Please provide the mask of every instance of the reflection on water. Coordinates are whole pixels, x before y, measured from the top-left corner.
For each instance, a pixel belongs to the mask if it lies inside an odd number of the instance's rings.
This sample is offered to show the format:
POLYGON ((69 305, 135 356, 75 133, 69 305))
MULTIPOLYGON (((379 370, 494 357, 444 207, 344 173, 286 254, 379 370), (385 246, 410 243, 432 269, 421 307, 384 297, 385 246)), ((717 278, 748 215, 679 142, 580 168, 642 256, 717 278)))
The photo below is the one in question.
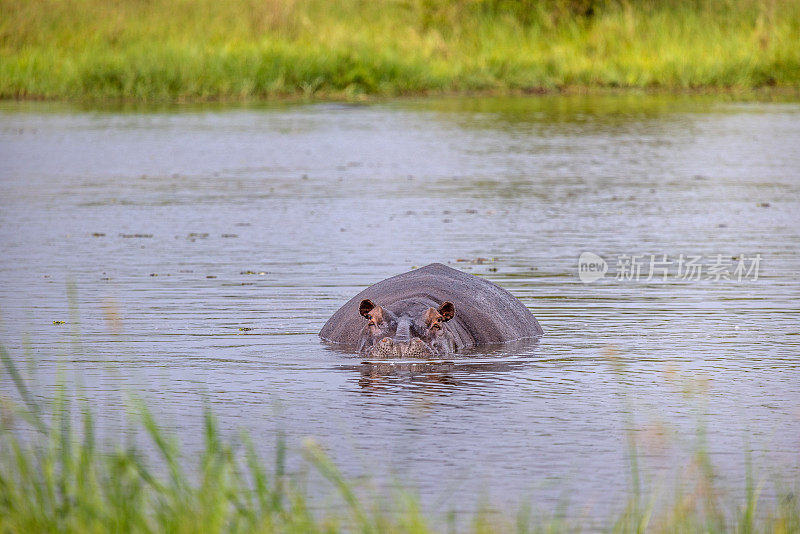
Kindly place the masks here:
MULTIPOLYGON (((420 361, 402 360, 387 361, 373 360, 364 360, 357 364, 339 365, 335 369, 355 372, 359 373, 358 383, 362 388, 362 392, 378 394, 385 393, 392 396, 397 389, 416 388, 434 395, 438 394, 447 395, 457 388, 479 387, 483 381, 489 384, 501 378, 500 373, 517 372, 524 370, 538 360, 531 357, 538 343, 536 338, 487 347, 469 349, 466 353, 447 360, 420 361)), ((344 350, 331 347, 334 351, 352 355, 344 350)))
POLYGON ((40 394, 51 394, 58 368, 91 399, 110 438, 126 428, 119 409, 127 391, 143 395, 191 451, 201 445, 200 410, 205 396, 231 433, 245 427, 268 454, 278 428, 295 444, 314 435, 352 477, 370 473, 387 485, 395 479, 420 491, 426 506, 440 510, 471 510, 481 496, 513 509, 520 500, 533 496, 548 511, 566 494, 583 509, 600 514, 620 498, 627 470, 624 439, 632 411, 650 476, 667 482, 703 411, 715 460, 733 488, 743 483, 746 449, 752 449, 757 470, 796 477, 800 444, 800 369, 797 304, 800 300, 800 106, 794 103, 728 103, 712 99, 639 96, 424 100, 363 106, 320 105, 238 108, 211 107, 151 110, 79 110, 50 105, 2 104, 0 112, 0 340, 17 354, 30 347, 29 375, 37 378, 40 394), (497 282, 517 295, 536 315, 547 334, 537 343, 479 349, 445 362, 366 362, 321 343, 315 333, 341 304, 372 282, 437 260, 497 282), (585 286, 577 277, 577 258, 585 250, 610 259, 626 254, 762 255, 758 281, 620 281, 611 276, 585 286), (685 394, 685 378, 701 378, 707 388, 690 399, 685 394), (66 287, 75 281, 75 307, 71 310, 66 287), (655 446, 652 436, 668 436, 655 446))

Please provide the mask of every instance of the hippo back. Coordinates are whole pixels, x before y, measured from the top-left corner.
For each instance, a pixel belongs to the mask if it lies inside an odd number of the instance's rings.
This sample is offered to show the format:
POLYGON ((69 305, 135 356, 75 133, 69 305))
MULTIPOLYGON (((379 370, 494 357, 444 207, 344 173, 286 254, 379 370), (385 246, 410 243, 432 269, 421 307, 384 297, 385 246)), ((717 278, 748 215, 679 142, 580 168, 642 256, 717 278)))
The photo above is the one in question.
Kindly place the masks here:
POLYGON ((386 279, 367 288, 355 296, 337 311, 322 328, 319 335, 329 342, 356 345, 365 322, 358 312, 359 303, 364 299, 370 299, 378 305, 391 309, 393 304, 403 301, 411 301, 431 307, 437 307, 444 301, 451 301, 455 306, 455 316, 447 324, 456 339, 457 348, 492 343, 498 343, 539 336, 543 332, 538 322, 529 310, 516 298, 504 289, 482 278, 456 270, 442 264, 434 263, 421 268, 386 279))

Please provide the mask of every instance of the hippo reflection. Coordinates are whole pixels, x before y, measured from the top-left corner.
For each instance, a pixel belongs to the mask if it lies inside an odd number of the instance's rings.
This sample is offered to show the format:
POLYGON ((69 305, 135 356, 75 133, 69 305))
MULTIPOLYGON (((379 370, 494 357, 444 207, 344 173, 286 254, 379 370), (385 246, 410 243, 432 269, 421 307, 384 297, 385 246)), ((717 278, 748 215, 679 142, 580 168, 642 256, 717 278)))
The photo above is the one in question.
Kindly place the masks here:
POLYGON ((320 336, 326 341, 353 346, 368 358, 436 358, 446 357, 467 347, 493 343, 499 343, 539 336, 542 330, 537 320, 523 304, 506 290, 484 279, 435 263, 376 283, 355 296, 332 316, 320 331, 320 336))

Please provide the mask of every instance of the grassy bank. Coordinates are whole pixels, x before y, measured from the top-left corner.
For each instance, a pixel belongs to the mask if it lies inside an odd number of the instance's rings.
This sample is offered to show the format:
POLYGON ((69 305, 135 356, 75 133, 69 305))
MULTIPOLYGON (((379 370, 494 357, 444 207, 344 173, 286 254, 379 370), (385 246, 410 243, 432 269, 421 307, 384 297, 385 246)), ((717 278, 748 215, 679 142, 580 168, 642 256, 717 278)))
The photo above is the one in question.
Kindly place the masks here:
MULTIPOLYGON (((131 410, 139 432, 152 443, 146 449, 137 447, 136 440, 100 445, 90 406, 86 402, 77 404, 62 388, 50 402, 26 382, 12 357, 0 346, 0 384, 7 386, 0 398, 0 533, 54 532, 69 533, 106 532, 206 532, 299 532, 426 533, 447 522, 425 515, 415 494, 399 490, 385 499, 365 498, 356 485, 346 479, 316 443, 308 440, 299 453, 324 487, 315 488, 317 496, 327 491, 339 505, 323 507, 310 497, 303 479, 286 473, 286 444, 278 437, 274 461, 265 465, 247 436, 226 441, 209 411, 204 418, 204 451, 190 462, 179 453, 178 444, 163 431, 145 405, 134 402, 131 410)), ((640 459, 635 437, 629 434, 627 446, 632 469, 619 477, 629 481, 628 499, 606 523, 586 525, 586 519, 571 518, 568 508, 538 515, 530 512, 535 506, 523 506, 516 516, 508 517, 479 508, 462 524, 474 532, 556 532, 584 530, 618 532, 760 532, 781 533, 800 532, 800 502, 794 492, 777 489, 775 498, 765 499, 761 496, 762 485, 750 475, 744 492, 736 497, 722 491, 705 447, 701 424, 695 450, 673 497, 644 496, 638 468, 640 459)))
POLYGON ((0 0, 0 98, 175 100, 241 100, 299 96, 336 97, 474 92, 531 92, 608 87, 677 90, 700 88, 800 87, 800 0, 641 0, 344 0, 337 2, 319 0, 0 0))

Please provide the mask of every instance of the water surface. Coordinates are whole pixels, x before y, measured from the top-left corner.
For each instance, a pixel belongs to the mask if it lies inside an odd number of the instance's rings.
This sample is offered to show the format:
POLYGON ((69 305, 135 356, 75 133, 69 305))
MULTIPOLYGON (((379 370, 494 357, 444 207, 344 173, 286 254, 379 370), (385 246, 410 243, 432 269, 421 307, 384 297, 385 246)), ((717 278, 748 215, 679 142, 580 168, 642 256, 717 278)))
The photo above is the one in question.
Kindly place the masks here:
POLYGON ((698 98, 626 97, 547 97, 511 99, 450 99, 355 105, 322 104, 257 108, 199 108, 155 110, 85 110, 49 105, 4 104, 0 109, 0 341, 21 358, 27 343, 32 354, 26 366, 44 396, 51 394, 58 367, 95 404, 107 436, 122 435, 128 425, 120 408, 128 391, 144 397, 189 452, 202 446, 200 413, 205 398, 230 433, 245 428, 268 457, 280 429, 295 449, 306 436, 321 442, 351 478, 369 474, 374 488, 399 483, 419 491, 428 510, 472 511, 480 499, 513 511, 526 498, 548 511, 565 497, 586 515, 600 515, 621 501, 628 484, 625 431, 635 429, 653 486, 674 479, 675 465, 691 446, 699 420, 705 422, 714 459, 733 493, 742 486, 748 449, 760 474, 798 480, 800 440, 800 309, 800 105, 793 103, 735 103, 698 98), (372 363, 320 343, 316 333, 337 308, 370 283, 436 260, 489 279, 512 291, 537 316, 547 334, 540 341, 471 352, 449 362, 408 364, 372 363), (654 255, 731 258, 761 256, 758 280, 682 280, 672 272, 666 281, 616 280, 617 257, 654 255), (578 256, 587 250, 608 259, 610 273, 588 285, 578 278, 578 256))

